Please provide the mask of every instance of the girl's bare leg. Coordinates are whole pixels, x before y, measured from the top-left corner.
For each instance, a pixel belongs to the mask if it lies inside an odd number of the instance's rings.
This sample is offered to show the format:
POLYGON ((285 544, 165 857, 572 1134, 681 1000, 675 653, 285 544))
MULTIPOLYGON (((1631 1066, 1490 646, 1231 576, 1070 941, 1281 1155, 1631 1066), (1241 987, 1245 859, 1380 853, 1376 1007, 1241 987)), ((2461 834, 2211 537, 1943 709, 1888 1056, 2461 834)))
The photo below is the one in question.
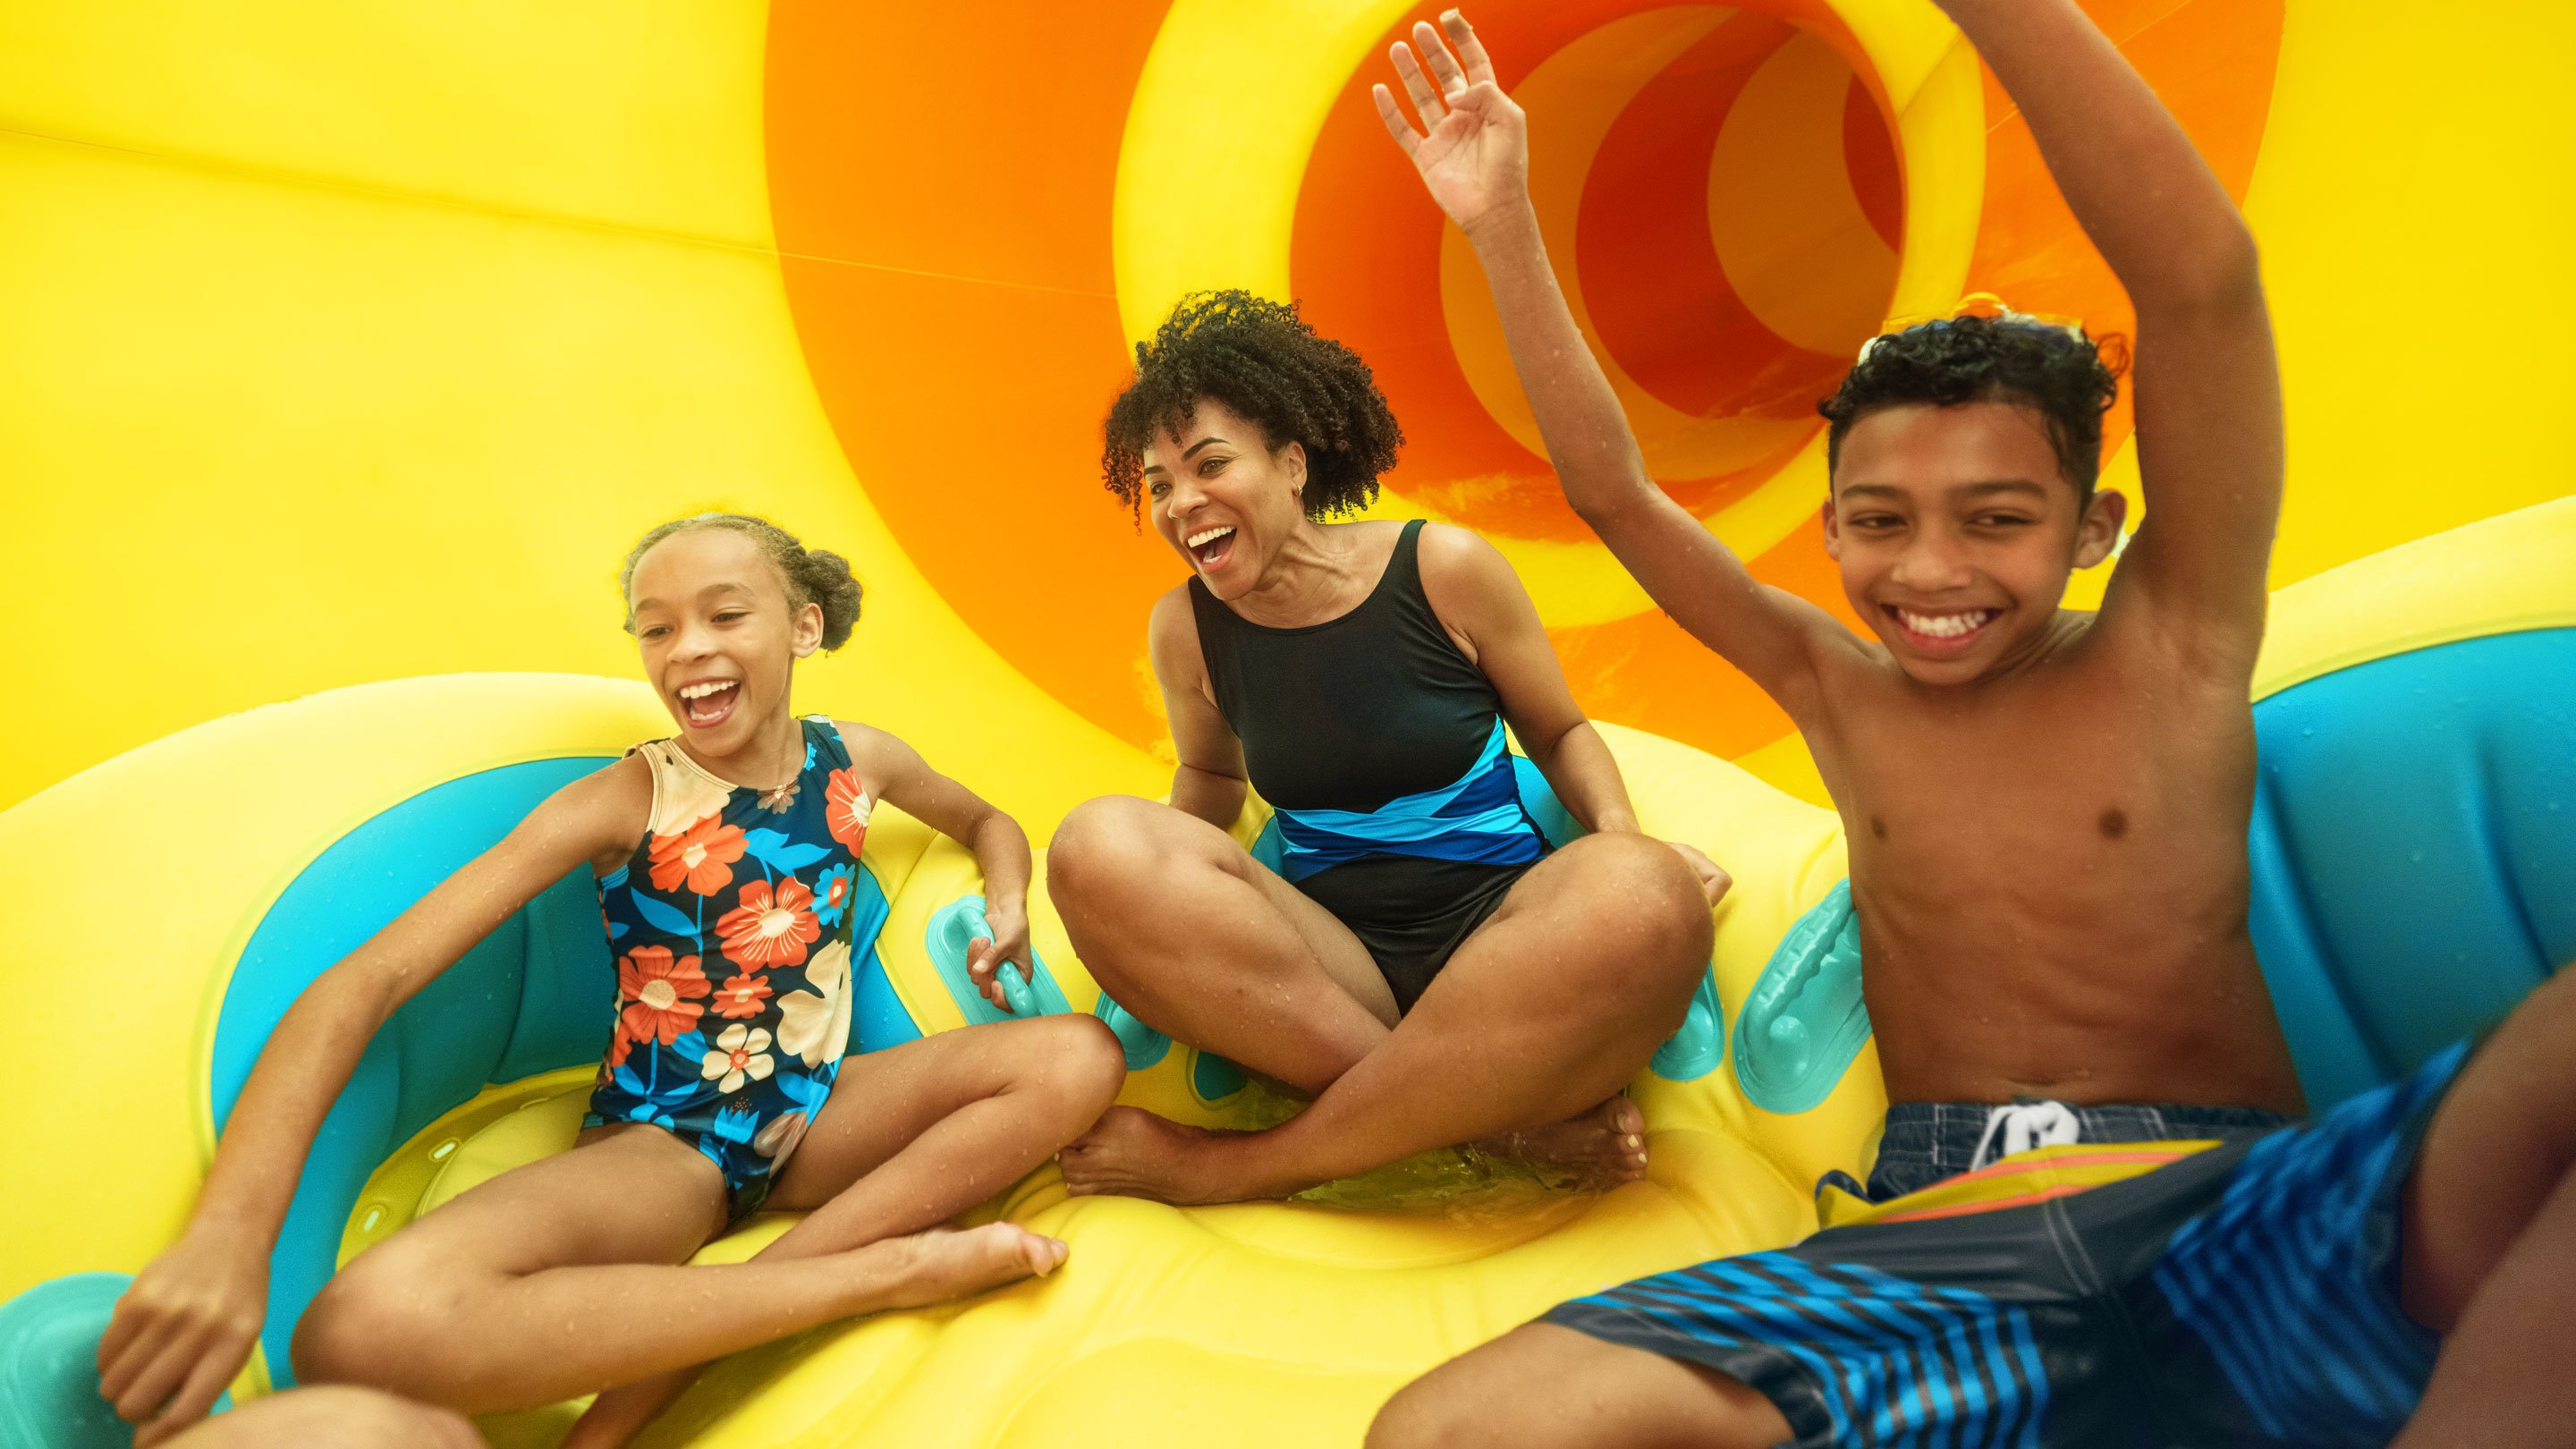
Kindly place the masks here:
MULTIPOLYGON (((1124 1054, 1108 1028, 1089 1016, 1059 1016, 955 1030, 845 1061, 827 1104, 771 1190, 767 1208, 812 1211, 751 1261, 764 1265, 831 1254, 938 1225, 1018 1181, 1101 1116, 1125 1080, 1124 1054)), ((603 1393, 566 1438, 565 1449, 592 1449, 626 1442, 688 1385, 693 1369, 643 1379, 603 1393)))
POLYGON ((2566 1326, 2576 1315, 2576 969, 2567 969, 2535 991, 2469 1062, 2435 1114, 2408 1186, 2403 1230, 2402 1293, 2409 1314, 2446 1336, 2424 1399, 2395 1449, 2472 1444, 2491 1449, 2576 1445, 2576 1380, 2566 1372, 2566 1326))
POLYGON ((301 1380, 363 1384, 473 1414, 531 1407, 708 1360, 853 1314, 943 1300, 1055 1267, 1061 1245, 1003 1224, 969 1233, 898 1239, 808 1261, 679 1267, 722 1223, 723 1189, 714 1165, 676 1137, 650 1127, 595 1128, 570 1152, 508 1172, 461 1195, 353 1261, 318 1294, 297 1329, 292 1355, 301 1380))
POLYGON ((1517 1133, 1564 1133, 1569 1122, 1613 1155, 1638 1133, 1635 1107, 1616 1095, 1679 1023, 1708 960, 1714 924, 1696 876, 1673 849, 1639 835, 1588 836, 1553 854, 1516 883, 1501 909, 1463 945, 1398 1027, 1330 1083, 1306 1112, 1277 1128, 1255 1133, 1210 1133, 1120 1107, 1061 1155, 1073 1191, 1123 1193, 1181 1204, 1280 1196, 1433 1148, 1517 1133))
POLYGON ((1339 920, 1254 859, 1224 831, 1163 804, 1118 795, 1088 801, 1067 816, 1048 848, 1048 887, 1078 954, 1104 992, 1153 1028, 1309 1094, 1320 1092, 1386 1039, 1398 1016, 1393 996, 1365 948, 1339 920))

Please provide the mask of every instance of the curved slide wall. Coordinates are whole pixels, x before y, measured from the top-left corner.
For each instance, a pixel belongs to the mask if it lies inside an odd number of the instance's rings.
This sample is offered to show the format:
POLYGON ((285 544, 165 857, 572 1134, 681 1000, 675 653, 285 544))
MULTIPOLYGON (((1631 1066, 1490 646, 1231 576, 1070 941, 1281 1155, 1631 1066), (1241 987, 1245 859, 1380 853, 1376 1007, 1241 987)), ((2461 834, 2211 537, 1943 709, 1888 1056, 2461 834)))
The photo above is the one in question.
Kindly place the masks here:
MULTIPOLYGON (((1352 1, 986 7, 959 30, 915 7, 868 4, 222 5, 175 0, 72 7, 0 3, 0 304, 12 322, 0 346, 0 557, 31 609, 0 802, 187 724, 337 684, 464 670, 632 671, 615 619, 614 561, 642 526, 713 502, 766 510, 857 557, 873 595, 857 644, 807 673, 806 701, 920 738, 1040 826, 1081 794, 1156 787, 1158 726, 1138 650, 1144 601, 1179 572, 1096 488, 1094 427, 1133 337, 1183 288, 1232 282, 1295 295, 1378 366, 1414 439, 1380 509, 1473 523, 1519 558, 1589 706, 1800 785, 1802 759, 1769 704, 1642 604, 1553 497, 1472 273, 1360 99, 1382 44, 1413 12, 1352 1), (1035 732, 1064 746, 1043 770, 1013 744, 1035 732)), ((1776 0, 1744 8, 1496 0, 1475 13, 1543 127, 1537 182, 1556 248, 1667 484, 1782 585, 1838 603, 1809 518, 1821 487, 1808 405, 1881 311, 1932 310, 1973 289, 2124 331, 2122 299, 2047 187, 2026 133, 1927 3, 1776 0)), ((2094 0, 2091 8, 2172 103, 2251 214, 2265 244, 2296 433, 2276 582, 2569 489, 2546 430, 2490 421, 2540 365, 2571 212, 2566 86, 2576 22, 2534 0, 2454 15, 2376 0, 2094 0)))

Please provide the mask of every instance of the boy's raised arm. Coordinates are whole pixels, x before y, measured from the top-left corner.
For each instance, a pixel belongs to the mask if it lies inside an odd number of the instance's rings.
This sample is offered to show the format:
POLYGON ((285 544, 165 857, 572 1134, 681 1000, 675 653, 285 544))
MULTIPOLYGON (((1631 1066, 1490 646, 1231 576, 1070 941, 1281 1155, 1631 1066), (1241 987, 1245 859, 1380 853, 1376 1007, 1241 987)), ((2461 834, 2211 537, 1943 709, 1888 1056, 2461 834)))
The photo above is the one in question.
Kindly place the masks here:
POLYGON ((2129 293, 2138 318, 2133 392, 2147 518, 2125 554, 2106 603, 2106 618, 2143 604, 2162 629, 2187 646, 2220 646, 2249 670, 2262 630, 2267 564, 2280 509, 2283 471, 2282 404, 2276 357, 2253 238, 2237 208, 2154 93, 2073 0, 1940 0, 2019 106, 2068 205, 2129 293))
POLYGON ((1413 161, 1432 195, 1473 244, 1488 278, 1518 373, 1563 489, 1572 506, 1661 607, 1701 641, 1742 669, 1795 716, 1813 678, 1808 644, 1822 631, 1843 632, 1827 613, 1785 591, 1764 586, 1697 520, 1667 497, 1650 477, 1615 393, 1581 335, 1546 257, 1528 189, 1525 115, 1497 84, 1489 57, 1462 15, 1445 12, 1446 45, 1428 23, 1415 26, 1414 43, 1432 68, 1427 76, 1405 45, 1392 47, 1394 66, 1429 133, 1417 132, 1385 84, 1374 88, 1376 103, 1389 132, 1413 161))

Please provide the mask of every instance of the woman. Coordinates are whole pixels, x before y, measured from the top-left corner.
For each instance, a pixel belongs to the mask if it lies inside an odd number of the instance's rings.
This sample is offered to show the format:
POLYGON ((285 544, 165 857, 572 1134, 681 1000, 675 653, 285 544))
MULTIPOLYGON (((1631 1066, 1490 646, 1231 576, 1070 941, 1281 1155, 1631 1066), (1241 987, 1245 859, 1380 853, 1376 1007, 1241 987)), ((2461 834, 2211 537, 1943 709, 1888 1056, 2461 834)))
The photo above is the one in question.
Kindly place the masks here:
POLYGON ((1157 333, 1107 420, 1106 481, 1191 565, 1192 577, 1155 605, 1148 640, 1179 758, 1169 806, 1123 796, 1090 801, 1067 818, 1050 849, 1049 888, 1080 954, 1104 989, 1147 1023, 1316 1098, 1307 1112, 1266 1133, 1208 1133, 1121 1108, 1059 1155, 1071 1190, 1203 1203, 1285 1195, 1435 1147, 1478 1141, 1612 1185, 1644 1174, 1642 1117, 1619 1091, 1678 1024, 1707 961, 1723 873, 1697 853, 1642 837, 1612 756, 1572 699, 1532 604, 1500 554, 1468 531, 1444 525, 1323 521, 1367 504, 1402 438, 1361 359, 1310 330, 1290 307, 1231 291, 1188 298, 1157 333), (1517 800, 1504 723, 1589 835, 1552 854, 1517 800), (1280 812, 1283 873, 1264 868, 1228 835, 1251 784, 1280 812))

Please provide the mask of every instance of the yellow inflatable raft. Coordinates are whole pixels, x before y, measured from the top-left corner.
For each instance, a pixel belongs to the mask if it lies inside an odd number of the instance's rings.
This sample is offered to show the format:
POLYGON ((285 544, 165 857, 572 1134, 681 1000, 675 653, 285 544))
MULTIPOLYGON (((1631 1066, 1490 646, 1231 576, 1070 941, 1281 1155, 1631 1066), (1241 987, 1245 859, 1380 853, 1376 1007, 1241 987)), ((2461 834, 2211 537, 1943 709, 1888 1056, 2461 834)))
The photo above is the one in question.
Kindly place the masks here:
MULTIPOLYGON (((1650 830, 1698 844, 1732 869, 1707 990, 1634 1090, 1652 1133, 1652 1179, 1597 1198, 1474 1188, 1373 1210, 1306 1202, 1183 1211, 1124 1199, 1069 1200, 1049 1167, 982 1208, 1067 1238, 1074 1257, 1052 1278, 938 1309, 882 1315, 739 1356, 706 1377, 655 1432, 656 1442, 710 1445, 1350 1443, 1395 1386, 1564 1298, 1688 1261, 1788 1242, 1816 1225, 1810 1185, 1825 1168, 1861 1169, 1882 1099, 1865 1033, 1836 819, 1687 748, 1614 727, 1609 733, 1650 830)), ((28 1344, 77 1338, 82 1312, 38 1313, 70 1274, 134 1271, 181 1227, 221 1119, 274 1019, 306 982, 559 783, 664 727, 642 686, 569 676, 455 676, 345 689, 202 726, 122 757, 0 815, 0 847, 25 901, 22 991, 100 993, 92 1030, 28 1034, 0 1065, 13 1102, 11 1237, 0 1245, 0 1287, 24 1336, 0 1373, 67 1404, 62 1352, 48 1381, 28 1344), (109 871, 143 843, 176 869, 109 871)), ((2562 501, 2402 548, 2285 593, 2265 669, 2265 791, 2256 829, 2257 936, 2314 1097, 2327 1100, 2386 1076, 2503 1008, 2576 948, 2576 904, 2542 889, 2576 858, 2576 601, 2549 562, 2576 552, 2576 503, 2562 501), (2429 982, 2413 956, 2431 933, 2464 965, 2429 982), (2372 920, 2393 897, 2412 901, 2397 927, 2372 920)), ((277 1381, 296 1313, 337 1264, 476 1181, 569 1144, 605 1032, 612 988, 588 883, 578 871, 505 926, 387 1025, 325 1127, 275 1259, 264 1351, 234 1392, 255 1395, 277 1381)), ((957 982, 978 884, 967 852, 888 809, 871 829, 857 906, 882 921, 853 989, 853 1048, 865 1050, 990 1013, 957 982)), ((1240 1071, 1117 1018, 1072 955, 1040 889, 1032 898, 1040 1009, 1100 1011, 1121 1028, 1133 1069, 1125 1100, 1199 1123, 1242 1123, 1250 1106, 1240 1071)), ((489 1421, 495 1443, 549 1443, 569 1407, 489 1421)), ((780 1229, 758 1218, 704 1252, 738 1259, 780 1229)))

